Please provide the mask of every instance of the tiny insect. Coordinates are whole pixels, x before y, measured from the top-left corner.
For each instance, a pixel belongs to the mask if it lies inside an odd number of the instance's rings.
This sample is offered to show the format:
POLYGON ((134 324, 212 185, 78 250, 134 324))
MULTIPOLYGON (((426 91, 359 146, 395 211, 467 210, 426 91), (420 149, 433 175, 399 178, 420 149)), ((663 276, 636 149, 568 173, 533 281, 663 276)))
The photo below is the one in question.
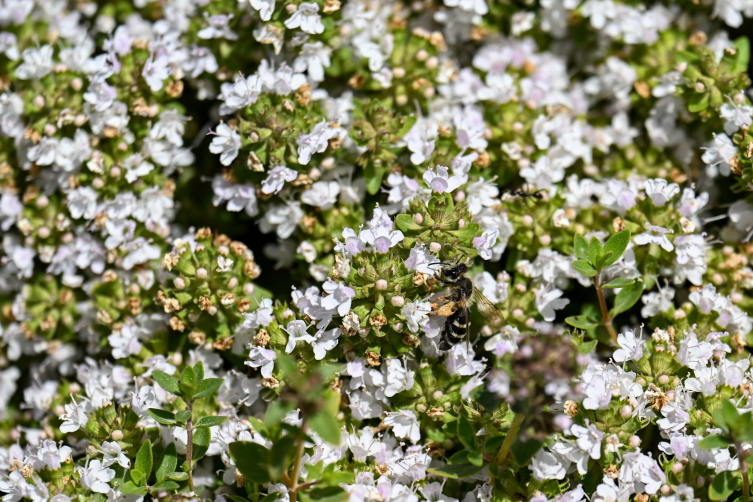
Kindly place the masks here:
POLYGON ((541 190, 539 190, 532 192, 528 192, 522 189, 518 188, 517 189, 513 189, 509 191, 510 195, 523 198, 523 199, 534 198, 538 200, 543 200, 543 194, 541 190))
POLYGON ((469 271, 467 266, 459 260, 455 262, 431 264, 440 266, 437 277, 440 281, 449 286, 449 291, 435 300, 432 306, 435 315, 445 316, 446 320, 442 329, 438 346, 444 352, 464 339, 465 337, 468 349, 470 349, 470 327, 469 307, 475 303, 479 312, 487 319, 492 326, 496 327, 504 323, 504 317, 497 307, 489 301, 465 274, 469 271))

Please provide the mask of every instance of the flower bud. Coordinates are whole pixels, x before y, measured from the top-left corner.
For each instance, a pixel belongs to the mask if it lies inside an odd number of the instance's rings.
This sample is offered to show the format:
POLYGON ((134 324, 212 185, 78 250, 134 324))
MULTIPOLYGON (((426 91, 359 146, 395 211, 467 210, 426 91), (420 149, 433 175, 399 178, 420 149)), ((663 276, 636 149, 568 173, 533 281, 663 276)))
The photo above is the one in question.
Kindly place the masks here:
POLYGON ((465 200, 466 195, 463 191, 459 190, 455 192, 453 196, 453 200, 458 203, 459 203, 465 200))
POLYGON ((539 237, 539 239, 540 243, 545 246, 548 246, 551 242, 551 238, 549 235, 545 234, 544 234, 539 237))
POLYGON ((408 96, 404 94, 400 94, 396 96, 396 103, 401 106, 407 105, 408 101, 408 96))
POLYGON ((182 354, 179 352, 177 352, 172 355, 172 364, 176 366, 180 366, 182 364, 183 358, 182 354))
POLYGON ((698 476, 696 480, 696 486, 700 488, 701 487, 704 485, 704 479, 702 476, 698 476))
POLYGON ((458 227, 459 229, 463 229, 466 227, 466 223, 464 219, 462 219, 462 218, 458 220, 458 227))
POLYGON ((393 75, 394 77, 399 79, 404 77, 406 73, 405 69, 401 67, 395 67, 393 70, 393 75))
POLYGON ((667 375, 660 375, 658 379, 659 384, 664 385, 666 385, 669 381, 669 376, 667 375))
POLYGON ((335 164, 335 158, 331 156, 328 156, 330 157, 326 157, 321 163, 321 166, 325 169, 331 169, 335 164))
POLYGON ((122 431, 120 430, 116 430, 111 433, 111 435, 112 439, 116 441, 120 441, 123 439, 124 435, 122 431))
POLYGON ((104 187, 105 183, 103 179, 99 177, 96 177, 92 182, 92 187, 98 190, 104 187))
POLYGON ((294 4, 289 4, 285 6, 286 11, 291 14, 295 12, 297 10, 297 6, 294 4))
POLYGON ((208 273, 206 269, 202 267, 196 270, 196 276, 201 279, 203 279, 207 277, 208 273))
POLYGON ((314 167, 309 171, 308 175, 311 180, 316 180, 320 178, 321 176, 321 171, 318 169, 314 167))
POLYGON ((722 275, 718 273, 717 273, 712 276, 712 282, 716 285, 718 286, 722 284, 724 280, 722 275))
POLYGON ((441 251, 442 245, 437 242, 431 242, 429 248, 430 246, 430 251, 435 254, 439 253, 441 251))
POLYGON ((695 91, 699 93, 705 92, 706 89, 704 84, 700 82, 697 82, 695 86, 695 91))
POLYGON ((521 293, 525 293, 527 289, 525 285, 525 284, 520 283, 515 286, 515 288, 516 290, 521 293))
POLYGON ((180 289, 186 288, 186 284, 184 279, 180 277, 179 277, 173 280, 175 288, 180 289))
POLYGON ((745 95, 743 91, 741 91, 736 94, 735 95, 733 99, 736 104, 741 105, 745 104, 745 95))
POLYGON ((50 235, 50 229, 45 226, 41 226, 38 231, 38 235, 41 239, 45 239, 49 237, 50 235))
POLYGON ((682 73, 686 70, 688 66, 687 62, 682 62, 678 64, 677 69, 680 73, 682 73))
POLYGON ((213 305, 209 307, 210 308, 206 311, 211 315, 216 315, 218 311, 217 307, 213 305))
POLYGON ((671 493, 671 489, 670 486, 666 485, 663 485, 661 488, 661 493, 664 495, 668 495, 671 493))
POLYGON ((535 319, 531 317, 530 317, 525 321, 526 326, 531 327, 535 324, 535 319))
POLYGON ((396 295, 390 299, 392 305, 399 308, 403 306, 404 304, 404 299, 402 296, 396 295))
POLYGON ((421 225, 423 222, 423 216, 419 213, 417 213, 413 215, 413 219, 416 224, 421 225))
POLYGON ((388 286, 388 282, 384 279, 380 279, 376 281, 376 285, 375 285, 377 290, 382 291, 386 290, 388 286))
POLYGON ((620 410, 620 415, 621 417, 626 419, 630 417, 631 417, 633 410, 631 406, 627 405, 624 405, 620 410))
POLYGON ((397 332, 401 332, 402 331, 404 327, 402 322, 397 322, 393 324, 392 329, 397 332))
POLYGON ((228 282, 228 287, 233 288, 234 288, 238 285, 238 281, 236 277, 232 277, 228 282))
POLYGON ((83 126, 86 122, 86 116, 83 114, 77 114, 74 118, 74 125, 78 127, 79 127, 83 126))
POLYGON ((81 78, 77 77, 72 80, 70 85, 73 89, 73 90, 77 91, 81 90, 83 86, 83 82, 81 78))
POLYGON ((524 313, 522 309, 514 309, 512 313, 512 316, 517 319, 519 319, 523 317, 524 315, 524 313))
POLYGON ((634 435, 629 438, 628 445, 634 448, 635 448, 639 447, 641 443, 641 439, 638 436, 634 435))
POLYGON ((244 283, 243 290, 244 294, 247 295, 252 295, 254 292, 255 288, 253 284, 249 283, 245 284, 244 283))
POLYGON ((523 131, 524 129, 524 124, 518 121, 517 121, 512 124, 512 128, 514 132, 519 133, 523 131))
POLYGON ((416 60, 421 61, 426 61, 429 56, 428 52, 426 50, 422 49, 416 53, 415 58, 416 60))
POLYGON ((51 123, 49 123, 44 126, 44 130, 43 131, 47 136, 51 136, 54 135, 57 131, 57 129, 55 125, 51 123))
POLYGON ((438 390, 433 393, 433 398, 436 400, 438 400, 442 398, 443 396, 443 392, 439 390, 438 390))
POLYGON ((286 309, 282 314, 283 319, 290 318, 288 317, 292 318, 295 316, 294 312, 290 309, 286 309))
POLYGON ((121 173, 121 171, 119 167, 115 166, 111 168, 109 173, 111 177, 116 178, 120 177, 121 173))
POLYGON ((534 224, 533 223, 534 221, 532 216, 527 214, 522 217, 521 223, 525 226, 529 227, 534 224))
POLYGON ((39 108, 44 107, 46 102, 44 97, 40 95, 37 95, 33 100, 33 105, 39 108))

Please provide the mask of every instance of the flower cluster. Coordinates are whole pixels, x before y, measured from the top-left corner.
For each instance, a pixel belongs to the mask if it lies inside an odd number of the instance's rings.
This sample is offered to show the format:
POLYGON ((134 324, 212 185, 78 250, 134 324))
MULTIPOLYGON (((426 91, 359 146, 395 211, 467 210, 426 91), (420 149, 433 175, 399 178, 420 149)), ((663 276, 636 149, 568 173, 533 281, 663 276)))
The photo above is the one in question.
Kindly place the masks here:
POLYGON ((594 0, 495 2, 487 0, 248 0, 100 1, 0 0, 0 495, 5 502, 141 501, 288 502, 586 502, 750 502, 753 467, 753 296, 753 109, 749 34, 753 13, 751 0, 716 0, 671 4, 594 0))

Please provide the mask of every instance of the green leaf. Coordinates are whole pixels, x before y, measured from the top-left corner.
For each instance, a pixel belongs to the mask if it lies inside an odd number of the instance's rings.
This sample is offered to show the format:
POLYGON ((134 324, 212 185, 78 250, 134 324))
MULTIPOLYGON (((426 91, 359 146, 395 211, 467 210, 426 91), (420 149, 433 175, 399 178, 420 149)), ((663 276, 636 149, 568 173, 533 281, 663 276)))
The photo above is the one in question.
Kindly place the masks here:
POLYGON ((474 428, 468 419, 461 414, 458 419, 458 434, 460 442, 469 450, 475 450, 477 447, 477 442, 474 428))
POLYGON ((603 252, 598 261, 594 264, 594 268, 598 270, 602 270, 607 266, 606 264, 610 259, 613 253, 610 251, 603 250, 603 252))
POLYGON ((735 39, 733 43, 737 52, 737 58, 735 67, 731 73, 743 73, 747 72, 748 67, 750 60, 750 55, 751 51, 749 38, 742 36, 735 39))
POLYGON ((395 134, 396 136, 401 137, 405 136, 416 123, 418 117, 414 115, 411 115, 402 117, 402 123, 401 127, 395 134))
POLYGON ((248 481, 261 484, 268 483, 270 480, 268 469, 269 451, 262 446, 256 443, 248 441, 239 441, 230 443, 229 448, 231 456, 238 470, 245 476, 248 481))
POLYGON ((169 443, 157 464, 156 471, 156 477, 159 482, 165 479, 166 475, 174 471, 177 465, 177 455, 176 448, 174 443, 169 443))
POLYGON ((224 381, 224 379, 220 378, 210 378, 204 380, 199 384, 195 394, 193 396, 193 400, 205 398, 210 396, 220 388, 224 381))
POLYGON ((717 448, 724 449, 729 447, 731 443, 721 435, 710 435, 699 442, 698 445, 699 447, 704 449, 709 450, 717 448))
POLYGON ((178 489, 180 486, 179 484, 173 481, 169 480, 163 480, 159 481, 150 488, 152 492, 164 490, 165 491, 170 491, 178 489))
POLYGON ((576 233, 574 237, 574 243, 575 253, 578 260, 589 261, 590 257, 589 247, 588 243, 582 235, 576 233))
POLYGON ((697 113, 702 111, 709 107, 711 100, 711 93, 707 92, 693 94, 691 98, 688 105, 688 110, 692 113, 697 113))
POLYGON ((511 452, 516 461, 521 467, 527 465, 541 447, 543 443, 534 439, 529 439, 529 441, 523 442, 519 440, 514 442, 510 449, 511 452))
POLYGON ((457 452, 450 456, 447 460, 447 464, 452 465, 460 464, 464 464, 469 462, 469 456, 471 452, 468 450, 462 450, 457 452))
POLYGON ((175 418, 178 423, 184 424, 186 423, 188 419, 192 417, 192 410, 186 409, 187 410, 182 410, 175 413, 175 418))
POLYGON ((161 424, 166 425, 176 425, 176 420, 174 414, 168 411, 154 408, 150 408, 148 411, 149 415, 156 421, 161 424))
POLYGON ((195 428, 202 427, 210 427, 222 424, 223 423, 228 420, 228 416, 204 416, 199 419, 194 425, 195 428))
POLYGON ((134 468, 142 472, 147 480, 151 474, 153 465, 152 445, 150 440, 148 438, 138 450, 135 461, 134 468))
POLYGON ((446 433, 451 436, 456 436, 458 433, 458 422, 457 420, 453 420, 453 421, 446 423, 442 426, 442 430, 446 433))
POLYGON ((129 471, 129 473, 130 477, 137 486, 144 486, 146 485, 144 473, 137 469, 133 469, 129 471))
POLYGON ((269 454, 269 465, 268 470, 273 483, 280 479, 292 460, 292 456, 295 450, 296 440, 295 436, 288 434, 275 442, 269 454))
POLYGON ((120 487, 120 491, 122 494, 144 496, 147 492, 147 488, 144 486, 140 486, 136 485, 133 481, 127 481, 120 487))
POLYGON ((179 385, 179 387, 183 393, 187 396, 191 396, 195 392, 197 385, 197 381, 195 372, 192 367, 188 366, 183 371, 179 385))
POLYGON ((188 473, 184 472, 172 472, 168 474, 167 474, 166 478, 169 479, 176 481, 183 481, 188 480, 189 476, 188 473))
POLYGON ((168 392, 175 395, 180 395, 178 379, 174 377, 163 372, 158 370, 154 370, 151 375, 158 385, 168 392))
POLYGON ((338 486, 325 486, 323 487, 315 487, 311 489, 300 492, 299 497, 302 502, 346 502, 349 498, 349 494, 342 488, 338 486))
POLYGON ((468 460, 471 464, 478 466, 483 466, 484 459, 483 454, 483 450, 480 448, 469 453, 468 460))
POLYGON ((565 322, 570 325, 580 329, 587 330, 592 329, 598 326, 600 324, 587 316, 571 316, 565 319, 565 322))
POLYGON ((713 501, 719 501, 727 499, 735 490, 739 489, 742 484, 740 477, 736 471, 725 471, 716 475, 708 490, 709 498, 713 501))
POLYGON ((588 261, 584 260, 577 260, 572 263, 572 267, 579 272, 589 277, 593 277, 597 275, 597 271, 588 261))
POLYGON ((458 479, 471 476, 481 471, 483 467, 477 466, 470 463, 465 464, 447 465, 435 468, 427 468, 425 472, 452 479, 458 479))
POLYGON ((578 353, 583 354, 587 354, 593 351, 595 348, 598 342, 597 340, 593 340, 591 341, 582 343, 578 348, 578 353))
POLYGON ((602 247, 600 242, 598 238, 594 236, 590 239, 589 251, 590 261, 593 265, 597 263, 602 254, 602 247))
POLYGON ((196 375, 197 381, 199 384, 204 378, 204 368, 203 363, 202 361, 198 361, 194 366, 194 371, 196 375))
POLYGON ((616 278, 611 281, 601 288, 622 288, 632 284, 636 282, 636 279, 620 278, 616 278))
POLYGON ((722 402, 721 408, 716 410, 714 414, 715 420, 721 429, 725 430, 730 430, 734 432, 737 432, 739 428, 740 417, 734 404, 728 399, 723 399, 722 402))
POLYGON ((192 456, 193 460, 198 460, 202 458, 208 450, 211 440, 211 432, 209 428, 203 427, 195 430, 193 437, 193 452, 192 456))
POLYGON ((635 305, 642 295, 644 286, 643 282, 636 282, 631 285, 623 288, 616 296, 614 301, 614 305, 609 315, 613 318, 617 315, 630 309, 634 305, 635 305))
POLYGON ((281 493, 277 492, 272 492, 267 495, 263 498, 261 502, 273 502, 278 499, 281 495, 281 493))
POLYGON ((338 420, 334 417, 322 411, 316 413, 311 417, 310 424, 314 431, 315 431, 326 441, 337 446, 340 442, 341 436, 341 432, 338 420))

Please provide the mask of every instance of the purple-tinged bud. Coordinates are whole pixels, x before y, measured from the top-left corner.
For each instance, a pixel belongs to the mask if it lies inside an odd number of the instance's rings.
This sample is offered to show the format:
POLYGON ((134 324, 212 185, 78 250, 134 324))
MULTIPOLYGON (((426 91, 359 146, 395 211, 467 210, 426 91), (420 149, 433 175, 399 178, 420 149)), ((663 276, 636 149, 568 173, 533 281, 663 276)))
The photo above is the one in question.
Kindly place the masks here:
POLYGON ((702 82, 698 82, 695 86, 695 91, 699 93, 705 92, 706 89, 704 84, 702 82))
POLYGON ((669 376, 667 375, 660 375, 658 379, 659 384, 664 385, 666 385, 668 382, 669 384, 669 376))
POLYGON ((252 295, 254 292, 255 288, 253 284, 249 283, 245 284, 244 283, 243 290, 244 294, 247 295, 252 295))
POLYGON ((376 289, 382 291, 386 290, 388 286, 388 282, 384 279, 380 279, 376 281, 376 289))
POLYGON ((208 310, 207 310, 209 314, 213 316, 217 314, 218 310, 216 306, 212 305, 213 306, 210 306, 208 310))
POLYGON ((294 312, 290 309, 286 309, 282 314, 283 319, 290 318, 294 317, 295 316, 294 312))
POLYGON ((539 239, 540 243, 545 246, 548 246, 551 242, 551 238, 548 234, 544 234, 539 237, 539 239))
POLYGON ((632 416, 633 409, 631 406, 628 405, 624 406, 620 409, 620 415, 621 417, 626 419, 632 416))
POLYGON ((176 289, 183 289, 186 287, 186 283, 184 279, 180 277, 179 277, 173 280, 173 282, 176 289))
POLYGON ((48 197, 44 195, 40 195, 36 200, 36 207, 40 209, 43 209, 49 205, 49 199, 48 197))
POLYGON ((50 235, 50 230, 47 226, 43 226, 39 228, 38 232, 38 236, 42 239, 47 239, 50 235))
POLYGON ((37 95, 33 100, 33 105, 39 108, 44 107, 46 102, 44 97, 40 95, 37 95))
POLYGON ((83 86, 83 82, 81 78, 77 77, 72 80, 70 85, 73 90, 77 91, 81 90, 83 86))
POLYGON ((413 215, 413 219, 416 224, 421 225, 423 222, 423 216, 419 213, 417 213, 413 215))
POLYGON ((197 277, 201 279, 205 279, 207 277, 208 273, 206 269, 202 267, 202 268, 197 269, 196 274, 197 277))
POLYGON ((440 243, 436 242, 431 242, 429 248, 430 246, 430 251, 435 254, 439 253, 441 251, 442 247, 440 243))
POLYGON ((641 438, 635 435, 634 435, 629 438, 629 439, 628 443, 630 447, 636 448, 640 446, 641 442, 641 438))
POLYGON ((404 304, 404 299, 402 296, 396 295, 390 299, 392 305, 396 307, 402 307, 404 304))
POLYGON ((529 227, 534 224, 533 223, 534 221, 532 216, 527 214, 522 217, 521 223, 525 226, 529 227))
POLYGON ((228 281, 228 287, 233 288, 234 288, 238 285, 238 281, 237 278, 233 277, 228 281))
POLYGON ((96 177, 92 182, 92 187, 98 190, 104 187, 105 183, 103 179, 99 177, 96 177))
POLYGON ((121 171, 119 167, 115 166, 111 168, 109 173, 111 177, 116 178, 120 177, 121 173, 121 171))
POLYGON ((53 124, 49 123, 44 126, 43 132, 48 136, 50 136, 54 135, 57 131, 57 127, 53 124))
POLYGON ((459 229, 463 229, 466 227, 466 223, 464 219, 459 219, 458 222, 458 227, 459 229))
POLYGON ((120 441, 123 439, 124 435, 122 431, 120 430, 114 430, 111 435, 112 439, 116 441, 120 441))
POLYGON ((425 61, 429 56, 428 52, 426 50, 422 49, 416 53, 415 58, 416 60, 421 61, 425 61))

